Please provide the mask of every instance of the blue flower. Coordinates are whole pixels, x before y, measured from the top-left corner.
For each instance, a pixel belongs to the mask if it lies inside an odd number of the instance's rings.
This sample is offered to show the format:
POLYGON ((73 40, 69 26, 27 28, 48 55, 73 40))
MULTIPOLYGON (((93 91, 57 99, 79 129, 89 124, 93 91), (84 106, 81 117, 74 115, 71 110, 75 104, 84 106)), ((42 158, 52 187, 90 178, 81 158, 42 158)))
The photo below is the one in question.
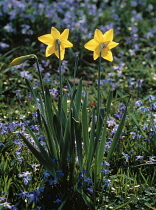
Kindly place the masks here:
POLYGON ((62 176, 63 178, 64 174, 62 171, 62 170, 57 170, 56 172, 58 176, 62 176))
POLYGON ((20 199, 24 200, 25 199, 27 194, 29 193, 27 192, 23 192, 25 191, 19 190, 22 192, 18 194, 19 198, 20 199))
POLYGON ((3 203, 1 203, 0 206, 0 210, 5 210, 5 208, 1 208, 1 207, 5 207, 9 209, 11 209, 12 208, 11 203, 5 202, 3 203))
POLYGON ((154 95, 150 95, 148 98, 149 101, 152 102, 155 100, 155 96, 154 95))
POLYGON ((100 172, 105 174, 109 174, 110 170, 104 169, 103 168, 100 172))
POLYGON ((44 191, 45 187, 38 187, 38 189, 42 194, 44 191))
POLYGON ((156 102, 155 102, 151 105, 153 110, 156 110, 156 102))
POLYGON ((134 105, 137 109, 139 107, 144 104, 141 102, 143 101, 139 100, 135 102, 134 105))
POLYGON ((59 204, 63 202, 59 199, 58 198, 55 202, 54 200, 54 203, 59 204))
POLYGON ((101 162, 102 167, 107 166, 105 165, 109 166, 111 165, 107 162, 105 161, 104 160, 102 164, 101 162))
POLYGON ((54 88, 53 88, 49 90, 51 95, 55 98, 59 97, 58 96, 58 90, 54 88))
POLYGON ((27 192, 26 196, 29 200, 31 202, 37 203, 39 200, 39 198, 38 198, 40 194, 40 191, 39 190, 36 190, 32 191, 28 194, 27 192))
POLYGON ((150 142, 150 139, 149 138, 145 138, 144 141, 146 142, 150 142))
POLYGON ((18 210, 18 207, 16 207, 20 204, 18 203, 14 204, 16 205, 12 205, 11 210, 18 210))
POLYGON ((136 155, 136 160, 143 160, 144 156, 142 156, 138 155, 137 157, 136 155))
POLYGON ((122 156, 123 154, 126 161, 127 163, 130 156, 127 154, 123 152, 122 151, 122 156))
POLYGON ((31 80, 33 77, 32 73, 31 75, 29 71, 23 71, 21 72, 20 73, 20 74, 22 78, 26 78, 31 80))
POLYGON ((95 193, 94 192, 93 188, 92 187, 85 189, 91 194, 95 193))
POLYGON ((0 197, 0 202, 3 201, 7 200, 6 199, 5 197, 0 197))
POLYGON ((1 141, 0 142, 0 146, 5 146, 1 141))
POLYGON ((116 124, 115 119, 112 117, 108 117, 107 124, 108 122, 108 127, 115 126, 116 124))
POLYGON ((23 178, 24 183, 26 186, 29 182, 30 180, 31 182, 32 176, 31 177, 32 172, 25 171, 27 172, 22 172, 22 174, 18 174, 18 176, 23 178))
POLYGON ((104 180, 105 184, 104 183, 103 189, 106 190, 110 184, 110 180, 104 180))
POLYGON ((151 156, 153 157, 149 157, 149 160, 151 163, 156 161, 156 159, 153 158, 156 158, 156 156, 151 156))
POLYGON ((85 176, 84 177, 84 182, 87 182, 89 186, 92 182, 93 181, 89 178, 85 176))

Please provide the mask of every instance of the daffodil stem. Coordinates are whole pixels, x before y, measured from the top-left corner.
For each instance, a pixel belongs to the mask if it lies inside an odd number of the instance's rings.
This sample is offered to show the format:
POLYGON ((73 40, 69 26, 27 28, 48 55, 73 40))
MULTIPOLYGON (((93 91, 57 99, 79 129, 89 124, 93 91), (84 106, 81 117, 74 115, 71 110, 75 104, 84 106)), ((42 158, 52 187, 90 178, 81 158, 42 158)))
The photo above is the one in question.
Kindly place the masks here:
POLYGON ((59 60, 59 71, 60 85, 60 97, 62 100, 62 79, 61 66, 61 60, 59 60))
POLYGON ((40 83, 42 92, 44 99, 45 99, 44 89, 43 82, 40 70, 39 65, 38 59, 36 55, 34 55, 34 56, 36 60, 37 68, 39 76, 40 83))
POLYGON ((62 90, 62 79, 61 64, 62 64, 61 60, 60 45, 60 40, 59 39, 57 40, 58 48, 59 62, 59 72, 60 86, 60 92, 59 103, 59 107, 60 121, 60 141, 63 137, 62 136, 63 131, 62 126, 63 119, 62 121, 62 109, 63 111, 62 106, 62 95, 63 97, 62 90))
POLYGON ((75 60, 74 73, 74 91, 75 89, 75 79, 78 65, 78 55, 75 56, 75 60))
POLYGON ((59 71, 60 85, 60 99, 62 102, 62 78, 61 65, 61 60, 60 47, 60 43, 58 40, 58 46, 59 60, 59 71))
POLYGON ((100 92, 100 80, 101 66, 101 53, 99 57, 98 70, 98 98, 97 111, 97 115, 99 121, 99 116, 101 103, 100 92))

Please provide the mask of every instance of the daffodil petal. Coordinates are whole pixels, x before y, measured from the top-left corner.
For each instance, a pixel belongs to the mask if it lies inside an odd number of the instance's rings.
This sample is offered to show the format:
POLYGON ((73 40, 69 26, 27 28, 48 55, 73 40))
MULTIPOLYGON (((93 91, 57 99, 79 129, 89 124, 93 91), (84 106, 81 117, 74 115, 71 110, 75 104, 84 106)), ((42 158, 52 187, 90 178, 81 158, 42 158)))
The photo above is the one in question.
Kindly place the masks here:
POLYGON ((55 51, 55 45, 54 44, 52 45, 48 45, 47 49, 46 47, 46 52, 45 56, 47 57, 54 53, 55 51))
POLYGON ((102 54, 101 55, 103 58, 107 56, 109 49, 107 47, 102 49, 102 54))
POLYGON ((98 42, 93 39, 89 41, 83 46, 87 49, 93 51, 96 49, 99 44, 98 42))
POLYGON ((111 62, 113 61, 113 55, 112 55, 112 52, 109 50, 107 51, 107 49, 105 49, 102 51, 102 56, 105 59, 111 62), (106 51, 107 51, 107 52, 106 51))
POLYGON ((61 46, 65 47, 63 48, 73 47, 73 44, 67 40, 62 40, 61 42, 61 46))
POLYGON ((65 49, 62 49, 61 47, 60 52, 60 59, 59 56, 59 51, 57 50, 55 51, 55 55, 61 60, 63 60, 64 59, 65 49))
POLYGON ((65 29, 60 36, 60 39, 63 40, 65 39, 66 41, 68 39, 69 33, 69 29, 65 29))
POLYGON ((98 46, 94 51, 93 57, 95 61, 100 55, 100 48, 98 46))
POLYGON ((107 31, 103 36, 103 42, 108 41, 112 41, 113 39, 113 29, 111 29, 107 31))
POLYGON ((51 30, 51 35, 52 35, 54 39, 59 39, 60 37, 60 32, 54 27, 52 27, 51 30))
POLYGON ((95 42, 96 40, 98 43, 102 43, 103 41, 103 36, 102 32, 98 29, 96 29, 94 35, 95 42))
POLYGON ((47 34, 43 35, 39 37, 38 36, 38 40, 47 45, 52 45, 54 41, 54 39, 51 34, 47 34))
POLYGON ((113 42, 113 41, 108 44, 108 48, 111 49, 117 46, 119 43, 113 42))
POLYGON ((65 50, 62 50, 60 54, 61 58, 62 61, 64 58, 65 50))

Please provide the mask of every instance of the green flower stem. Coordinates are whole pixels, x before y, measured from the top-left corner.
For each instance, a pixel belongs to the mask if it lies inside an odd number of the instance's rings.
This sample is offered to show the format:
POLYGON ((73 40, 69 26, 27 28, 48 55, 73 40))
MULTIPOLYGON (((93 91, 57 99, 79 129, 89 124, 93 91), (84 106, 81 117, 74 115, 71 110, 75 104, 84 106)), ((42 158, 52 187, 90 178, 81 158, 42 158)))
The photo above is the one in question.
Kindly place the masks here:
POLYGON ((99 116, 101 103, 100 94, 100 79, 101 65, 101 53, 100 53, 98 67, 98 98, 97 111, 97 115, 99 121, 99 116))
POLYGON ((75 89, 75 79, 78 66, 78 53, 75 57, 75 61, 74 72, 74 91, 75 89))
POLYGON ((61 128, 60 133, 60 140, 63 138, 62 133, 63 133, 62 128, 62 95, 63 97, 62 90, 62 78, 61 65, 61 61, 60 46, 61 42, 60 39, 57 39, 58 48, 59 58, 59 70, 60 84, 60 94, 59 103, 59 107, 60 121, 61 128))
POLYGON ((40 83, 43 96, 44 100, 45 98, 45 94, 44 89, 43 82, 40 70, 39 65, 38 59, 36 55, 34 55, 35 60, 36 58, 37 68, 39 76, 40 83))
POLYGON ((62 78, 61 65, 61 60, 60 47, 60 43, 61 45, 60 39, 57 39, 58 48, 59 58, 59 70, 60 84, 60 101, 62 101, 62 94, 63 96, 62 91, 62 78))

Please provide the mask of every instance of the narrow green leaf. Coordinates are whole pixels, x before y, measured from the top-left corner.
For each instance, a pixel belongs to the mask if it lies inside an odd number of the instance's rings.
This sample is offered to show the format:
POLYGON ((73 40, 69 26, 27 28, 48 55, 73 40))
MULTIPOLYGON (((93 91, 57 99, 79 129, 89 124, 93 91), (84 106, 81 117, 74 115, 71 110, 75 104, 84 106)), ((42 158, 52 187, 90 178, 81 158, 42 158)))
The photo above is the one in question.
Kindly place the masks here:
POLYGON ((73 104, 75 104, 75 101, 74 101, 76 94, 76 90, 75 90, 72 95, 70 105, 70 109, 74 108, 73 107, 73 104))
POLYGON ((32 137, 36 144, 41 153, 41 154, 47 161, 51 162, 51 158, 48 154, 44 148, 40 143, 38 140, 38 139, 29 127, 30 126, 25 125, 26 128, 29 133, 30 136, 32 137))
POLYGON ((53 166, 52 168, 53 163, 52 165, 52 159, 50 162, 48 157, 48 161, 46 158, 47 157, 43 158, 44 156, 42 156, 42 154, 36 150, 34 146, 24 137, 26 136, 23 136, 23 135, 19 133, 20 137, 22 138, 24 142, 33 154, 37 159, 45 168, 47 170, 53 175, 55 175, 55 171, 53 166))
POLYGON ((10 53, 12 56, 12 52, 17 51, 19 49, 21 49, 21 46, 14 48, 9 51, 8 51, 1 56, 1 58, 8 57, 10 53))
POLYGON ((59 161, 59 149, 58 142, 54 140, 56 139, 56 134, 54 128, 54 123, 56 122, 53 122, 53 118, 54 116, 52 108, 52 103, 49 91, 49 90, 47 87, 45 94, 45 101, 46 115, 47 123, 49 128, 49 132, 51 136, 51 141, 54 141, 55 143, 56 150, 57 152, 57 157, 59 161))
POLYGON ((45 93, 43 83, 43 79, 42 78, 40 69, 39 65, 38 58, 35 54, 34 57, 36 61, 38 74, 39 76, 40 85, 41 87, 42 96, 45 100, 45 93))
POLYGON ((66 116, 67 114, 67 110, 68 112, 67 107, 67 95, 66 93, 63 97, 62 102, 62 107, 65 114, 66 116))
POLYGON ((112 100, 113 96, 113 91, 110 91, 109 94, 107 101, 106 108, 107 116, 109 114, 112 100))
POLYGON ((39 108, 41 113, 45 120, 47 120, 46 117, 45 109, 45 105, 40 93, 38 94, 39 104, 39 108))
POLYGON ((60 144, 60 140, 61 132, 60 134, 61 128, 60 121, 58 116, 55 114, 53 116, 53 120, 54 124, 53 122, 54 132, 56 136, 56 140, 58 144, 60 144))
POLYGON ((148 183, 147 179, 146 178, 142 172, 142 170, 143 169, 139 168, 139 172, 141 176, 144 181, 145 185, 149 184, 148 183))
POLYGON ((61 163, 61 167, 66 175, 67 166, 66 168, 67 164, 67 161, 68 157, 71 158, 70 155, 71 155, 70 151, 73 151, 74 153, 73 148, 73 143, 74 143, 72 138, 71 137, 72 131, 74 130, 71 130, 71 111, 68 118, 67 118, 64 134, 62 138, 61 140, 60 138, 60 147, 61 163))
POLYGON ((66 202, 66 200, 64 200, 58 208, 57 210, 61 210, 65 204, 66 202))
POLYGON ((76 142, 77 148, 76 146, 77 150, 78 159, 79 163, 81 172, 83 169, 83 164, 82 166, 83 162, 82 149, 82 140, 81 133, 82 133, 81 129, 81 125, 80 123, 75 121, 74 119, 72 123, 73 124, 75 128, 76 142))
MULTIPOLYGON (((75 175, 75 170, 76 166, 74 165, 78 164, 76 162, 76 157, 78 154, 76 150, 76 144, 75 140, 77 137, 76 138, 76 133, 75 124, 76 122, 72 115, 73 115, 72 110, 71 110, 70 114, 69 123, 70 127, 69 125, 69 130, 68 130, 70 138, 69 137, 69 141, 67 138, 67 140, 69 144, 70 163, 70 173, 69 171, 70 177, 70 184, 72 185, 74 184, 75 186, 75 179, 74 181, 75 175)), ((78 156, 78 161, 80 165, 80 161, 78 156)))
POLYGON ((47 139, 46 137, 48 150, 49 152, 51 157, 54 156, 58 161, 59 157, 57 155, 57 153, 55 143, 53 139, 53 136, 51 131, 49 127, 49 125, 47 125, 47 124, 43 116, 42 115, 42 119, 46 133, 46 135, 47 139))
POLYGON ((100 117, 103 122, 104 122, 104 108, 100 108, 100 117))
POLYGON ((81 104, 82 88, 82 81, 81 79, 78 85, 77 92, 76 90, 75 102, 76 110, 79 117, 79 113, 81 104))
POLYGON ((137 121, 137 120, 134 114, 129 112, 128 114, 131 116, 134 122, 138 129, 139 131, 140 129, 140 131, 145 138, 147 138, 147 136, 143 130, 142 131, 141 127, 137 121))
POLYGON ((153 210, 156 210, 156 208, 152 207, 150 204, 146 203, 145 204, 146 206, 153 210))
POLYGON ((25 79, 26 84, 28 88, 34 99, 37 106, 38 106, 38 103, 36 95, 30 82, 28 79, 25 79))
POLYGON ((125 203, 115 208, 112 208, 115 210, 120 209, 125 206, 126 206, 131 202, 133 202, 131 201, 135 198, 133 198, 131 199, 125 203))
POLYGON ((135 142, 134 145, 146 152, 151 155, 151 153, 145 148, 141 145, 135 142))
POLYGON ((88 113, 87 109, 88 99, 88 95, 87 92, 83 103, 82 110, 82 134, 84 143, 84 147, 86 156, 88 156, 88 147, 89 143, 88 128, 88 113))
POLYGON ((95 139, 95 109, 93 109, 92 122, 90 134, 90 139, 88 147, 89 147, 88 149, 87 164, 87 173, 91 174, 90 173, 91 171, 91 167, 94 154, 95 149, 94 148, 95 144, 94 141, 95 143, 94 137, 95 139))
POLYGON ((97 176, 100 172, 101 168, 101 164, 103 161, 104 156, 104 152, 106 140, 106 121, 104 124, 102 136, 101 140, 98 147, 96 155, 97 155, 96 168, 97 166, 97 176))
POLYGON ((67 81, 67 86, 69 90, 70 95, 72 98, 73 92, 72 88, 68 80, 67 81))
POLYGON ((76 190, 81 194, 84 201, 89 208, 90 209, 94 209, 94 207, 95 207, 93 202, 92 201, 82 190, 78 189, 76 190))
POLYGON ((94 153, 96 149, 99 142, 100 137, 102 132, 103 125, 103 121, 104 109, 100 109, 99 112, 100 112, 99 115, 100 116, 98 122, 96 124, 96 136, 94 146, 94 153))
POLYGON ((33 139, 37 146, 43 156, 46 156, 47 154, 47 153, 44 148, 40 143, 38 140, 38 139, 32 131, 28 125, 25 125, 25 127, 29 134, 33 139))
POLYGON ((105 160, 109 163, 110 160, 113 154, 114 150, 117 145, 118 141, 120 137, 120 135, 122 131, 126 117, 127 109, 127 107, 122 118, 119 125, 117 130, 114 136, 113 141, 110 148, 107 156, 107 160, 105 160))

